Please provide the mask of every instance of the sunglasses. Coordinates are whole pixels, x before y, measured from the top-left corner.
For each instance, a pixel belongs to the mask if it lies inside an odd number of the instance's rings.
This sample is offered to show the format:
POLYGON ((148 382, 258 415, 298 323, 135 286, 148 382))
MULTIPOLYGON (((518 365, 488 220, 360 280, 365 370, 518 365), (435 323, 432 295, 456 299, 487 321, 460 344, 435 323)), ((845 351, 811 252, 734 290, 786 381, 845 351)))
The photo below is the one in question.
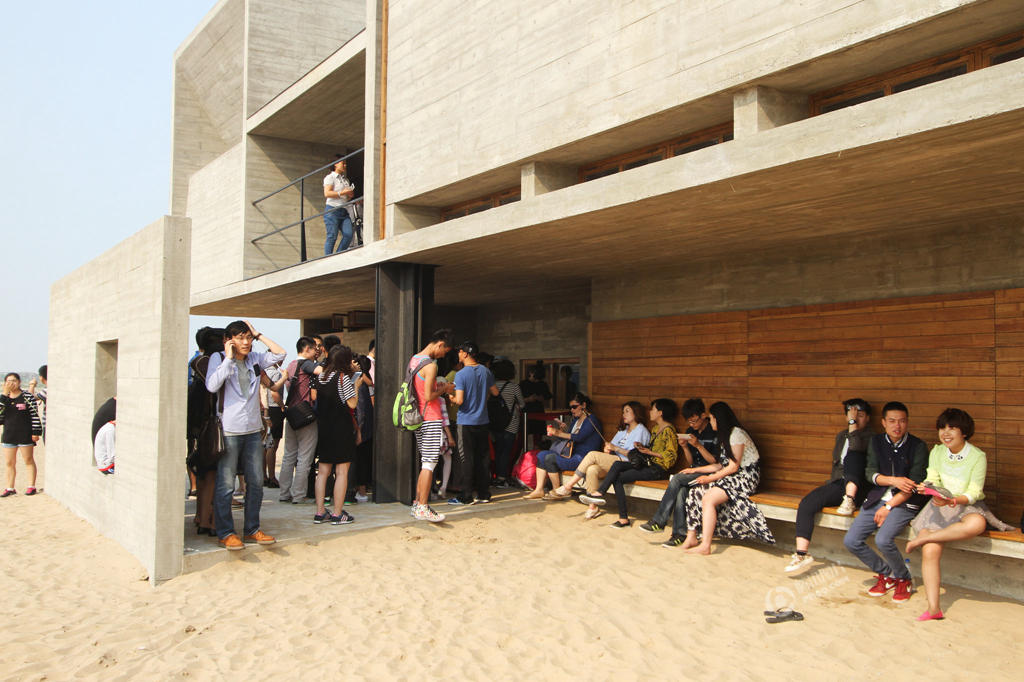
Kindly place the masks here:
POLYGON ((581 407, 581 405, 579 404, 571 404, 569 405, 570 409, 576 409, 581 407))

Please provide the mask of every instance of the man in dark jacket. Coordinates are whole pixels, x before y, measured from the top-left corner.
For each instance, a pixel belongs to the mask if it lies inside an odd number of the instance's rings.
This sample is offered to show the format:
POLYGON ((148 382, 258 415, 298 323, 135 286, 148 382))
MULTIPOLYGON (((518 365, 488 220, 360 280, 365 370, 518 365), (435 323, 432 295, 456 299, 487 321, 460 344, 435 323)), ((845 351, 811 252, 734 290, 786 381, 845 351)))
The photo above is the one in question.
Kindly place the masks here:
POLYGON ((864 477, 869 441, 872 435, 869 425, 871 407, 867 401, 853 397, 843 402, 843 412, 846 427, 837 434, 832 454, 832 470, 828 483, 809 492, 801 501, 798 508, 796 522, 796 550, 784 571, 791 573, 807 568, 815 561, 808 552, 814 526, 814 516, 825 507, 839 505, 838 514, 850 516, 855 512, 857 502, 863 500, 866 490, 864 477))
POLYGON ((844 538, 845 547, 876 573, 876 583, 867 591, 870 596, 882 596, 894 589, 893 600, 902 603, 911 597, 911 575, 895 543, 895 536, 901 532, 917 514, 926 501, 925 496, 915 493, 916 488, 925 478, 928 461, 928 451, 924 442, 908 433, 908 409, 901 402, 888 402, 882 410, 882 423, 885 433, 875 435, 870 440, 865 474, 869 483, 873 484, 858 515, 844 538), (877 528, 876 543, 884 558, 868 547, 865 541, 877 528))

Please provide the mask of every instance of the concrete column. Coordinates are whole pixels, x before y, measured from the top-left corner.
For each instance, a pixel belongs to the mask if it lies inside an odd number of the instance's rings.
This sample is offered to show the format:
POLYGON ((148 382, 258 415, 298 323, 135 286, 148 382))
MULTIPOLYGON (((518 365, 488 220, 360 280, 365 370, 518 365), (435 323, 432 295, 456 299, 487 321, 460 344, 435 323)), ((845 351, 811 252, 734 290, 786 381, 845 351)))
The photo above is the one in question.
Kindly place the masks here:
POLYGON ((374 477, 375 502, 382 503, 397 501, 412 504, 416 479, 420 468, 412 433, 393 427, 392 412, 394 398, 405 375, 406 366, 413 354, 424 346, 430 332, 424 330, 434 323, 433 301, 434 267, 397 261, 377 265, 376 340, 374 463, 374 477))
POLYGON ((386 160, 383 139, 384 113, 381 108, 382 70, 385 57, 383 50, 383 25, 384 0, 369 0, 366 4, 366 51, 364 142, 364 172, 363 239, 365 244, 378 240, 380 231, 380 209, 379 204, 383 190, 382 163, 386 160))
POLYGON ((525 200, 549 192, 564 188, 574 184, 578 181, 578 171, 575 167, 562 165, 538 162, 532 162, 521 166, 521 198, 525 200))
POLYGON ((391 204, 386 207, 387 214, 386 227, 388 236, 393 236, 409 232, 441 222, 439 209, 432 207, 427 207, 404 204, 391 204))
POLYGON ((806 95, 784 92, 761 86, 755 86, 734 94, 734 138, 738 139, 803 119, 808 117, 808 99, 806 95))

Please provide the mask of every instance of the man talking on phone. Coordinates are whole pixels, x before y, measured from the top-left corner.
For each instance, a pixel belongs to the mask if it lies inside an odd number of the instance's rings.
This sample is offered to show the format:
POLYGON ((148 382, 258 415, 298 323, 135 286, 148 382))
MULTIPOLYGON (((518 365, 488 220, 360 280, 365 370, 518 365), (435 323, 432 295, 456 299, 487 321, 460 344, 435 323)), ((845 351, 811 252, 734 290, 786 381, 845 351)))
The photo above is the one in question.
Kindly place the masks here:
POLYGON ((267 545, 274 543, 276 539, 260 530, 260 510, 263 492, 263 452, 260 435, 262 425, 259 398, 261 369, 284 360, 286 352, 281 346, 256 331, 248 321, 237 320, 225 328, 224 354, 214 353, 210 358, 206 382, 207 390, 218 395, 218 404, 226 448, 218 463, 214 500, 214 518, 219 544, 229 550, 240 550, 245 546, 235 532, 231 504, 235 478, 240 465, 245 476, 246 486, 244 506, 244 541, 267 545), (267 347, 267 352, 252 352, 254 341, 259 341, 267 347))

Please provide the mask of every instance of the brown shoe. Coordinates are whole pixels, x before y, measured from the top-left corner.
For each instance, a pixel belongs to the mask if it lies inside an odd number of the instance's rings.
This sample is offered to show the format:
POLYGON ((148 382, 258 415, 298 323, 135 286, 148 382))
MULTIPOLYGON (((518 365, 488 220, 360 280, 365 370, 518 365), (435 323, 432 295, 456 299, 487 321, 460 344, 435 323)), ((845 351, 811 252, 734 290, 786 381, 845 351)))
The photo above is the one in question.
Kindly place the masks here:
POLYGON ((244 541, 252 543, 254 542, 263 545, 270 545, 276 542, 275 538, 265 533, 261 530, 257 530, 254 534, 244 536, 244 541))
POLYGON ((245 546, 236 534, 231 534, 226 537, 217 541, 221 546, 232 551, 242 550, 245 546))

